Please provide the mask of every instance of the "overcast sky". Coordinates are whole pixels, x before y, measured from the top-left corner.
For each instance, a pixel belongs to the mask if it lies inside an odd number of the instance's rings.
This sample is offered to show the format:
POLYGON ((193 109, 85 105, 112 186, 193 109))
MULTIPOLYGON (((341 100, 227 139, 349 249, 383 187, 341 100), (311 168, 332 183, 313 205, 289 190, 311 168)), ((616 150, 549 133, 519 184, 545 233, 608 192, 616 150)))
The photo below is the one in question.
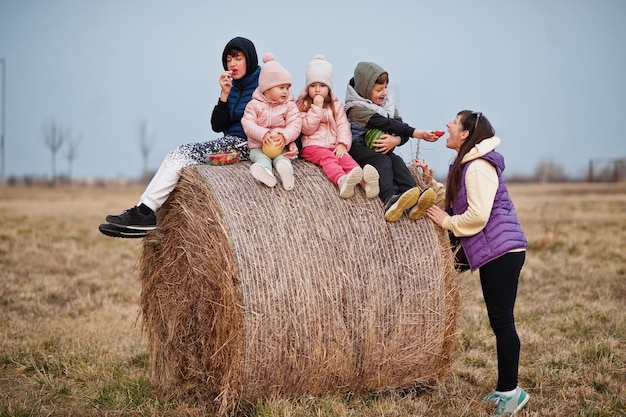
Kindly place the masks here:
MULTIPOLYGON (((73 136, 81 139, 72 169, 74 177, 139 177, 143 169, 138 139, 139 123, 144 120, 155 143, 149 156, 149 168, 155 170, 167 153, 182 143, 204 141, 220 137, 210 128, 210 115, 220 93, 218 82, 223 47, 230 38, 243 35, 254 42, 260 57, 268 51, 292 74, 294 96, 303 88, 305 64, 316 54, 323 54, 334 66, 334 91, 343 101, 347 83, 358 61, 374 61, 390 72, 390 92, 404 120, 416 128, 440 130, 462 109, 480 110, 490 119, 503 143, 499 149, 506 157, 508 175, 531 175, 542 160, 560 164, 568 175, 584 177, 590 158, 626 157, 626 139, 619 133, 626 122, 626 0, 504 0, 301 1, 115 0, 0 0, 0 57, 5 59, 5 176, 51 176, 51 154, 43 142, 43 123, 52 120, 71 129, 73 136)), ((435 144, 412 140, 400 151, 407 161, 418 150, 437 172, 445 173, 455 152, 445 148, 445 136, 435 144)), ((57 174, 69 172, 65 148, 57 156, 57 174)))

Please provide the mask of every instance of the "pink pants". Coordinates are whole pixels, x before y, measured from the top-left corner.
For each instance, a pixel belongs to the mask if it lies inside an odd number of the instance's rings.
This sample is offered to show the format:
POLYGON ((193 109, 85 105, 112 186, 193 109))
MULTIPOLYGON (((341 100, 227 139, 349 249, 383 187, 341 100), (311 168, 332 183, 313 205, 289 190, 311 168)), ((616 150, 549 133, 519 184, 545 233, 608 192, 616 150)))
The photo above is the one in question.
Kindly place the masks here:
POLYGON ((332 149, 319 146, 307 146, 302 149, 301 153, 301 157, 305 160, 317 165, 320 166, 328 178, 337 186, 339 178, 340 178, 348 173, 354 168, 359 166, 357 162, 347 153, 338 160, 332 149))

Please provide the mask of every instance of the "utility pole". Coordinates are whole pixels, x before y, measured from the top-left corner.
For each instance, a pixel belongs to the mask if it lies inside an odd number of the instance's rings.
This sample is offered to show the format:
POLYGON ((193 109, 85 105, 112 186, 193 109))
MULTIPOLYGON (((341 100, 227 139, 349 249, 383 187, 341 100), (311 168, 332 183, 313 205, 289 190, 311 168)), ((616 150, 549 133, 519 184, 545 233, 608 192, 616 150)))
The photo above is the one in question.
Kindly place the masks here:
POLYGON ((1 99, 2 111, 0 115, 1 125, 2 125, 0 133, 0 154, 1 159, 0 176, 0 187, 4 187, 6 182, 5 181, 5 89, 6 91, 5 82, 6 62, 6 58, 0 58, 0 62, 2 65, 2 80, 1 78, 2 92, 1 99))

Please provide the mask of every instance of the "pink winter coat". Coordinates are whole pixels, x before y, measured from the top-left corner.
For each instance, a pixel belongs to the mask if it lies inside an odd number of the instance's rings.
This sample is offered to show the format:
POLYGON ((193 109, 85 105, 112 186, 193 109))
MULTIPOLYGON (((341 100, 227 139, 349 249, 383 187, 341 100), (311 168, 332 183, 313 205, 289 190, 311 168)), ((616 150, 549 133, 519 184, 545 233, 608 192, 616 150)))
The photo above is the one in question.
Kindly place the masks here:
POLYGON ((291 94, 288 100, 283 104, 269 103, 258 87, 253 93, 252 99, 246 106, 241 122, 248 139, 248 145, 250 149, 261 149, 263 144, 262 141, 266 133, 270 131, 270 135, 275 136, 280 132, 284 136, 286 145, 296 140, 300 134, 302 125, 302 120, 298 109, 291 94))
MULTIPOLYGON (((319 146, 331 149, 334 149, 338 143, 344 144, 348 150, 351 148, 352 140, 352 136, 350 124, 346 114, 344 106, 339 100, 333 92, 331 95, 335 109, 336 117, 333 117, 332 110, 312 105, 307 112, 301 112, 302 122, 302 147, 319 146)), ((300 94, 299 99, 309 93, 304 89, 300 94)))

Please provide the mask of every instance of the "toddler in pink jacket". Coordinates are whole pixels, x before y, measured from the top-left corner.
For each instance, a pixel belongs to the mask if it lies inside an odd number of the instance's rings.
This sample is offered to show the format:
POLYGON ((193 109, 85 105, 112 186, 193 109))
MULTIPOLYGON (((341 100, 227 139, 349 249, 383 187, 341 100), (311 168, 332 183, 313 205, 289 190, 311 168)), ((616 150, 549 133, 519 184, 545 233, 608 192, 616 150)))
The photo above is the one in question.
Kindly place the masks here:
POLYGON ((274 58, 273 54, 267 52, 263 57, 263 63, 259 77, 259 85, 253 93, 252 99, 246 106, 241 122, 247 136, 251 163, 250 171, 253 177, 268 187, 274 187, 278 182, 271 169, 275 168, 285 190, 292 190, 294 186, 293 168, 290 159, 284 155, 285 146, 296 140, 301 132, 302 120, 290 89, 292 84, 291 75, 274 58))
POLYGON ((327 61, 323 55, 317 55, 307 65, 305 76, 305 87, 301 92, 296 102, 302 118, 302 158, 321 167, 328 178, 338 187, 340 198, 349 198, 353 196, 356 185, 361 184, 368 198, 375 198, 379 192, 378 182, 379 176, 377 171, 372 165, 366 165, 362 168, 348 153, 352 144, 352 136, 350 124, 343 105, 332 91, 333 81, 332 65, 327 61))

